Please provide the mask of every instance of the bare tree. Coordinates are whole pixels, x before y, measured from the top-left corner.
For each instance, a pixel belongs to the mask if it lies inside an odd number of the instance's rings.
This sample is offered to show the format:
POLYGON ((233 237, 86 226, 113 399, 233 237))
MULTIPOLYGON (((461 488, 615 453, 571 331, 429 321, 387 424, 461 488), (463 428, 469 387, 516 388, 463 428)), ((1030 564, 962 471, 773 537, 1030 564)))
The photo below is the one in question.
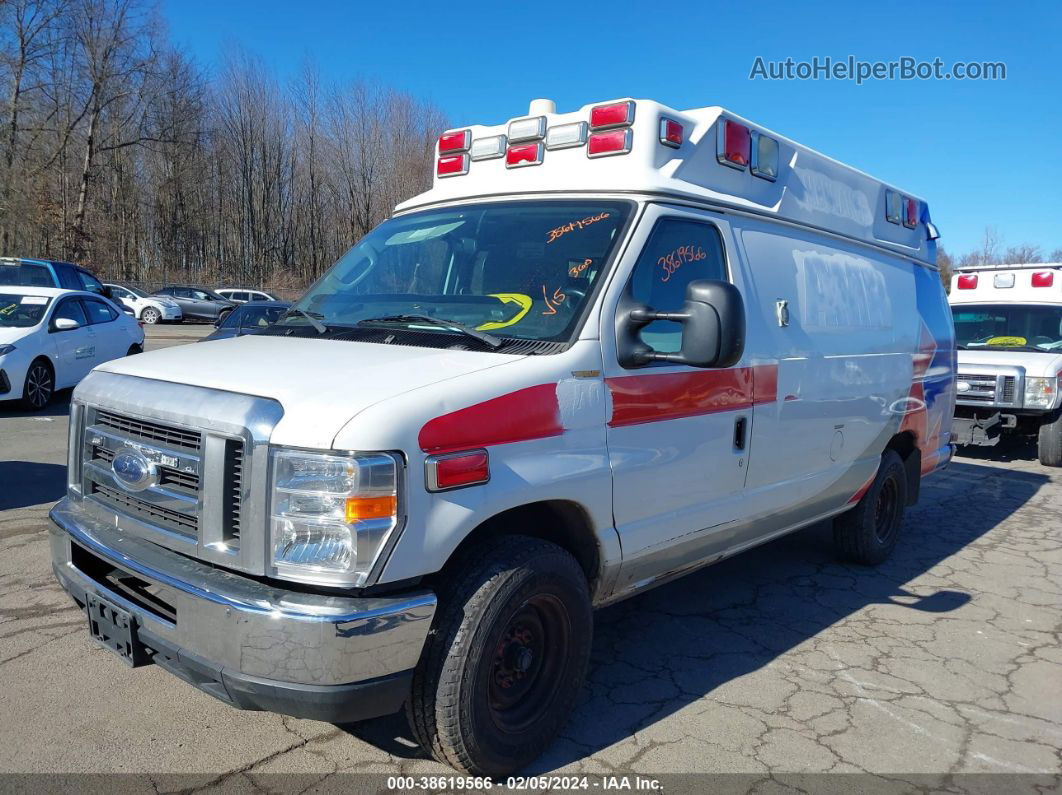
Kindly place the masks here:
POLYGON ((1043 254, 1040 246, 1027 243, 1016 246, 1009 247, 1003 255, 1003 262, 1010 264, 1021 264, 1038 263, 1043 261, 1043 254))

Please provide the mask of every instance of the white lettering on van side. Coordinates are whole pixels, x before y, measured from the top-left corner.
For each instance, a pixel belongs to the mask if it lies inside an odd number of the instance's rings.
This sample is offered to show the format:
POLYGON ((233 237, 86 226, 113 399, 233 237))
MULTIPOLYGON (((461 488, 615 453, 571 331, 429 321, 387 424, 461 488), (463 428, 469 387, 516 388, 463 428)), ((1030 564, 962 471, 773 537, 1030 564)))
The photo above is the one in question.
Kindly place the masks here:
POLYGON ((803 189, 802 195, 797 191, 793 191, 794 200, 802 209, 847 219, 865 228, 872 227, 874 215, 867 195, 863 192, 811 168, 795 166, 793 170, 803 189))
POLYGON ((883 329, 892 327, 892 309, 884 274, 869 260, 842 252, 826 253, 814 250, 794 250, 793 255, 797 272, 804 328, 834 331, 848 331, 856 329, 883 329))

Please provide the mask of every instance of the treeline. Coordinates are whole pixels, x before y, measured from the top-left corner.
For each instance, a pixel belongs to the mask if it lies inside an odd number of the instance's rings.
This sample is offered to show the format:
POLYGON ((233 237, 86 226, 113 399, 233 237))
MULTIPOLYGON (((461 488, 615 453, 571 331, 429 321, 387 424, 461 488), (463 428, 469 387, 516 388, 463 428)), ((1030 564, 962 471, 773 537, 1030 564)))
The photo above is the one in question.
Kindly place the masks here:
POLYGON ((262 284, 306 284, 384 217, 397 202, 430 186, 434 138, 447 124, 438 109, 400 91, 358 80, 342 85, 325 84, 310 64, 291 85, 282 85, 258 59, 236 53, 212 76, 167 40, 164 26, 154 9, 139 0, 0 0, 0 251, 4 255, 47 257, 81 262, 109 277, 135 280, 232 281, 262 284))
POLYGON ((1062 247, 1047 253, 1040 245, 1025 243, 1014 246, 1004 247, 1002 235, 996 227, 990 225, 984 231, 980 245, 971 251, 956 256, 942 248, 938 248, 938 262, 944 284, 950 286, 951 276, 957 267, 977 265, 1019 264, 1031 264, 1045 262, 1062 262, 1062 247))

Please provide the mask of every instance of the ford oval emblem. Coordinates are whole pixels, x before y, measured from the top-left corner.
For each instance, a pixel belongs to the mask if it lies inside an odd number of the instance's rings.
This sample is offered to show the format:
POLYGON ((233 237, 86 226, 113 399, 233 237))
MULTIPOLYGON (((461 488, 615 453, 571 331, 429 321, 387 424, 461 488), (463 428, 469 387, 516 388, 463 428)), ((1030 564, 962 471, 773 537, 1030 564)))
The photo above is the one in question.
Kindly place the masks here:
POLYGON ((155 484, 157 480, 157 470, 155 465, 137 451, 126 449, 116 454, 112 462, 111 468, 116 480, 121 487, 129 491, 141 491, 155 484))

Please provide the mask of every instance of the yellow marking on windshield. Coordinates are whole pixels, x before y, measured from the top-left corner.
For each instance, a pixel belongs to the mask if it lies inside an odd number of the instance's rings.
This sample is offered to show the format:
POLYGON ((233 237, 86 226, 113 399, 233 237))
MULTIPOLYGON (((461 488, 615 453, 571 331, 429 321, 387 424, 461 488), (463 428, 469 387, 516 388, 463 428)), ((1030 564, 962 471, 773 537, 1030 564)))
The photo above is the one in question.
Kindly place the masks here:
POLYGON ((985 345, 1010 346, 1023 346, 1027 345, 1027 339, 1023 337, 1013 336, 997 336, 986 341, 985 345))
POLYGON ((1 309, 0 308, 0 313, 5 315, 13 313, 18 308, 18 304, 13 303, 1 309))
POLYGON ((495 321, 484 323, 475 328, 480 331, 489 331, 503 328, 514 325, 520 321, 528 312, 532 306, 533 300, 531 297, 524 294, 512 293, 489 294, 503 303, 516 303, 520 308, 515 316, 505 321, 495 322, 495 321))

